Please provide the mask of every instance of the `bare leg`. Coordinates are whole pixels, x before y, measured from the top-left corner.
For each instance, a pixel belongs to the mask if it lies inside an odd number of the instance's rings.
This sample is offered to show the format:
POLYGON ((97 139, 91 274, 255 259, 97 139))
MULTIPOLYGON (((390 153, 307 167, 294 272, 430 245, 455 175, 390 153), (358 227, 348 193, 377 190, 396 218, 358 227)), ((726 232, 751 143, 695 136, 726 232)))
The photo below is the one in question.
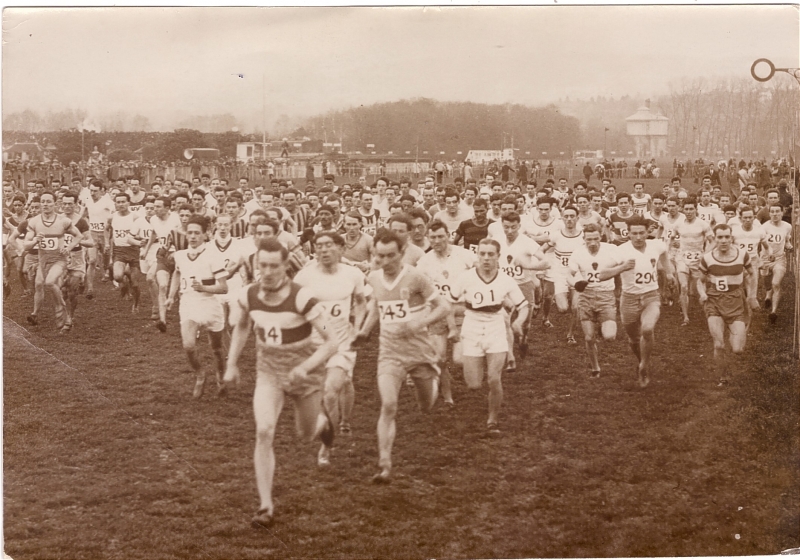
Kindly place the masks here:
POLYGON ((254 461, 256 480, 260 501, 259 511, 265 511, 271 516, 275 510, 272 499, 272 490, 275 467, 275 458, 273 446, 276 425, 284 404, 284 394, 282 390, 273 386, 267 381, 256 385, 253 402, 256 427, 256 441, 254 455, 254 461))
POLYGON ((183 347, 190 365, 194 371, 196 379, 193 394, 193 398, 200 398, 203 394, 205 379, 205 371, 199 359, 198 352, 196 347, 197 333, 199 326, 194 321, 181 321, 181 334, 183 347))
POLYGON ((487 371, 487 380, 489 389, 488 400, 489 411, 487 424, 497 424, 499 413, 503 398, 502 375, 503 364, 505 360, 505 353, 490 353, 486 355, 487 371))
POLYGON ((378 482, 384 482, 390 479, 392 466, 391 453, 396 432, 396 425, 397 403, 400 390, 404 375, 398 375, 397 372, 389 371, 384 372, 378 371, 378 387, 381 399, 381 410, 377 425, 379 456, 379 466, 381 471, 374 480, 378 482))
POLYGON ((581 324, 584 335, 586 349, 590 364, 591 371, 593 376, 599 375, 600 369, 598 354, 597 342, 595 336, 595 325, 594 321, 582 321, 581 324))

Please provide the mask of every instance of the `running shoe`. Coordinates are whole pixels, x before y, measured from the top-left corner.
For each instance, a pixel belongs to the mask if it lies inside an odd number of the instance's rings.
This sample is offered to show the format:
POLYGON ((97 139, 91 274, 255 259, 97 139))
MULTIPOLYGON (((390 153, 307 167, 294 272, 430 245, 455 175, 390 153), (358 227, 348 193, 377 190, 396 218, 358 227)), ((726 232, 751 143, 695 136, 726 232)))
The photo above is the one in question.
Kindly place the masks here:
POLYGON ((261 509, 256 512, 252 519, 251 524, 254 528, 268 528, 272 525, 274 521, 274 517, 267 509, 261 509))
POLYGON ((193 391, 193 395, 192 393, 193 398, 198 399, 202 396, 204 392, 205 378, 197 379, 193 391))

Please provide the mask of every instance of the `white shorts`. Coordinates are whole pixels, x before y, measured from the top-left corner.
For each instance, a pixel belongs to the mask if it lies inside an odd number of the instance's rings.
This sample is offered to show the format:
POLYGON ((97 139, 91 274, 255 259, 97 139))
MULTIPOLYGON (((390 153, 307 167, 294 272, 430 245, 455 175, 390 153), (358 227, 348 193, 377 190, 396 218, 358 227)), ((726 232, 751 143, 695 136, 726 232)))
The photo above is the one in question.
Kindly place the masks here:
POLYGON ((335 368, 339 368, 345 371, 349 380, 352 380, 353 376, 353 372, 356 361, 357 354, 356 351, 344 351, 340 350, 328 360, 325 365, 326 369, 335 368))
POLYGON ((465 316, 461 331, 462 355, 466 357, 482 357, 488 354, 509 352, 504 316, 500 314, 488 321, 477 321, 465 316))
POLYGON ((545 280, 551 282, 554 287, 554 294, 568 293, 570 291, 570 287, 567 282, 567 275, 563 274, 553 273, 553 274, 545 278, 545 280))
POLYGON ((223 309, 219 300, 215 297, 192 298, 183 296, 180 301, 179 315, 181 323, 188 322, 192 322, 212 332, 218 332, 224 330, 225 322, 223 309))
POLYGON ((147 275, 151 270, 155 273, 156 263, 156 259, 155 258, 151 259, 140 259, 139 264, 140 262, 140 273, 147 275))

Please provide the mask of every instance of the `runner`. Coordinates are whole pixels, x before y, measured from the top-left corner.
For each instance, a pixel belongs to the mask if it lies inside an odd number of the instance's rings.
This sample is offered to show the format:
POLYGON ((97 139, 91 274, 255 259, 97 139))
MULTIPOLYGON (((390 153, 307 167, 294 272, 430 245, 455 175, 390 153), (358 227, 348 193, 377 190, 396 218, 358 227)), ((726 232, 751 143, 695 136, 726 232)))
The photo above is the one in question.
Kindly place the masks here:
MULTIPOLYGON (((308 289, 319 302, 324 311, 333 337, 337 345, 337 353, 327 361, 323 403, 324 408, 334 427, 346 434, 351 434, 350 422, 355 396, 353 382, 353 372, 356 360, 356 353, 351 346, 355 333, 353 325, 362 325, 366 315, 366 301, 364 293, 366 278, 358 268, 340 262, 346 240, 334 231, 324 231, 316 234, 313 242, 317 259, 301 270, 294 279, 296 283, 308 289), (354 321, 350 322, 351 310, 354 321)), ((318 464, 322 466, 330 464, 330 447, 323 443, 318 453, 318 464)), ((312 334, 319 344, 323 341, 312 334)))
POLYGON ((257 378, 253 401, 256 430, 254 461, 260 505, 252 521, 253 526, 267 527, 273 523, 274 509, 272 494, 275 460, 273 445, 277 423, 286 397, 293 399, 295 411, 295 424, 299 435, 305 439, 317 436, 329 447, 333 441, 333 426, 323 413, 322 402, 325 363, 338 351, 336 341, 327 322, 327 316, 319 303, 308 290, 291 281, 287 275, 289 252, 275 238, 261 242, 256 252, 256 262, 260 280, 242 291, 231 317, 235 322, 224 381, 229 384, 240 381, 238 362, 251 331, 255 332, 257 378), (311 331, 316 332, 323 343, 318 345, 311 331))
MULTIPOLYGON (((656 237, 661 239, 668 246, 668 257, 674 269, 677 270, 678 259, 680 252, 680 236, 676 229, 685 221, 685 215, 680 212, 681 206, 680 200, 677 196, 673 196, 666 200, 665 206, 667 211, 661 214, 656 237)), ((662 301, 671 307, 674 304, 675 296, 671 289, 674 283, 664 282, 663 286, 660 284, 662 292, 662 301)))
POLYGON ((23 295, 30 295, 30 286, 34 286, 34 310, 32 314, 27 317, 28 322, 35 325, 35 322, 44 300, 44 283, 36 283, 39 266, 38 245, 35 245, 33 249, 26 249, 24 242, 28 229, 28 220, 41 212, 41 204, 39 196, 34 196, 29 204, 28 217, 21 221, 15 230, 10 233, 8 243, 12 245, 19 243, 20 251, 20 263, 21 267, 20 274, 25 276, 26 280, 23 284, 26 288, 23 295), (34 322, 30 321, 32 316, 34 322), (16 241, 21 238, 21 242, 16 241))
POLYGON ((446 317, 450 306, 441 296, 425 275, 402 262, 405 244, 397 234, 384 229, 375 237, 375 262, 377 269, 369 274, 368 280, 373 292, 366 321, 357 336, 356 342, 367 338, 377 322, 381 322, 377 371, 378 387, 381 399, 381 412, 378 422, 379 472, 372 480, 377 483, 390 482, 392 469, 391 453, 396 429, 397 399, 405 377, 410 373, 415 386, 417 401, 422 412, 429 412, 437 400, 439 383, 438 356, 428 333, 428 326, 446 317))
MULTIPOLYGON (((23 248, 29 251, 38 247, 38 269, 35 276, 35 283, 42 286, 42 295, 47 289, 53 294, 55 311, 56 327, 61 330, 72 323, 61 290, 61 279, 67 267, 70 252, 81 241, 82 235, 69 218, 55 212, 55 194, 46 190, 40 197, 41 213, 27 220, 27 231, 23 248), (64 237, 67 233, 72 236, 68 242, 64 237)), ((38 307, 34 301, 34 311, 27 319, 33 326, 38 324, 38 307)))
POLYGON ((647 222, 642 216, 636 216, 628 222, 630 240, 617 248, 616 266, 601 269, 598 278, 601 282, 620 274, 622 282, 622 290, 620 302, 620 314, 623 325, 629 338, 631 348, 637 359, 637 371, 639 387, 645 388, 649 383, 650 365, 654 339, 654 330, 660 315, 660 300, 657 269, 662 266, 670 283, 674 272, 667 256, 667 248, 661 240, 647 240, 647 222))
POLYGON ((87 217, 94 242, 94 246, 88 249, 88 267, 86 277, 86 297, 89 301, 94 298, 95 277, 98 267, 102 272, 104 281, 111 277, 111 267, 110 263, 111 249, 109 233, 106 229, 106 225, 115 209, 113 201, 106 195, 104 184, 98 179, 94 179, 89 186, 90 199, 86 203, 87 217))
POLYGON ((343 262, 354 265, 365 274, 371 270, 371 263, 373 243, 373 238, 369 235, 361 231, 362 225, 361 216, 356 212, 351 212, 344 216, 345 242, 345 250, 343 253, 343 262))
MULTIPOLYGON (((69 255, 62 292, 64 293, 67 306, 67 320, 62 328, 62 332, 68 332, 74 324, 74 314, 77 307, 78 294, 85 288, 84 284, 86 269, 86 261, 83 247, 91 248, 94 244, 88 223, 77 211, 78 194, 68 191, 62 196, 61 203, 63 215, 69 219, 81 234, 78 244, 73 248, 69 255)), ((71 243, 73 237, 69 234, 65 234, 65 243, 71 243)))
POLYGON ((156 285, 157 293, 154 299, 157 305, 158 319, 155 327, 162 332, 166 332, 166 301, 171 277, 174 267, 174 263, 170 261, 172 232, 176 228, 180 228, 182 221, 187 222, 192 213, 191 207, 184 209, 182 219, 181 213, 175 214, 170 213, 170 199, 166 197, 159 197, 153 202, 154 214, 150 220, 151 231, 144 252, 149 255, 155 247, 155 258, 154 277, 156 285))
MULTIPOLYGON (((540 245, 548 242, 552 234, 563 225, 562 221, 551 214, 552 210, 556 204, 555 200, 546 196, 542 196, 536 203, 536 215, 531 215, 528 225, 529 236, 540 245)), ((537 316, 540 305, 546 315, 543 321, 543 325, 548 326, 550 309, 553 300, 552 295, 545 299, 541 282, 537 282, 534 305, 531 317, 537 316)), ((548 262, 552 267, 552 253, 544 255, 548 262)), ((545 277, 545 273, 538 273, 535 277, 541 281, 545 277)))
MULTIPOLYGON (((715 366, 722 384, 728 381, 728 368, 725 357, 725 337, 726 325, 730 331, 730 343, 732 355, 737 356, 743 352, 746 341, 746 314, 744 289, 747 276, 754 275, 748 252, 737 247, 732 242, 731 228, 726 224, 718 224, 714 227, 715 247, 702 257, 700 264, 701 280, 698 284, 699 301, 704 307, 711 336, 713 340, 715 366)), ((747 300, 755 300, 756 295, 748 286, 747 300)))
POLYGON ((140 246, 139 261, 139 270, 145 277, 146 284, 150 292, 151 300, 151 320, 155 321, 159 321, 158 287, 156 279, 157 263, 157 246, 146 243, 151 238, 153 231, 152 220, 155 213, 154 197, 148 196, 143 202, 139 216, 136 220, 135 225, 139 232, 139 236, 144 243, 140 246))
POLYGON ((643 216, 649 211, 652 199, 650 194, 644 192, 644 183, 636 181, 633 186, 634 191, 631 197, 632 210, 635 214, 643 216))
POLYGON ((140 295, 139 282, 140 271, 139 266, 139 248, 143 243, 139 236, 139 232, 136 222, 137 216, 129 211, 129 196, 125 193, 117 193, 114 199, 116 210, 107 221, 107 228, 111 233, 113 249, 113 270, 114 280, 120 284, 120 295, 124 299, 130 291, 133 298, 132 313, 137 313, 140 295))
POLYGON ((204 327, 208 330, 209 340, 214 355, 219 395, 224 394, 225 387, 221 384, 225 361, 222 337, 225 323, 221 302, 213 295, 227 293, 227 273, 222 262, 217 261, 204 244, 207 227, 207 221, 201 216, 194 215, 188 220, 187 229, 188 249, 177 251, 174 255, 175 266, 166 303, 167 310, 172 307, 176 295, 180 290, 180 304, 179 311, 182 343, 190 365, 195 373, 196 379, 192 397, 198 399, 203 395, 206 377, 205 370, 199 359, 196 346, 199 330, 204 327))
MULTIPOLYGON (((546 271, 544 287, 545 298, 553 297, 560 313, 567 313, 572 308, 568 321, 567 344, 577 344, 573 331, 578 318, 577 294, 568 281, 569 275, 569 263, 572 253, 577 249, 584 246, 583 236, 577 226, 578 218, 578 210, 573 206, 567 206, 562 209, 562 216, 563 228, 558 229, 550 236, 550 240, 541 246, 544 252, 552 247, 554 256, 553 265, 546 271)), ((547 309, 545 315, 545 326, 552 326, 548 319, 549 309, 547 309)))
MULTIPOLYGON (((755 212, 750 206, 743 206, 740 211, 740 223, 731 226, 731 233, 733 237, 733 242, 739 249, 748 253, 753 270, 760 271, 761 263, 760 253, 767 254, 766 236, 762 226, 755 218, 755 212)), ((759 274, 754 273, 745 277, 747 293, 757 295, 759 274)), ((748 299, 748 303, 751 310, 759 309, 758 302, 748 299)), ((747 323, 749 328, 751 315, 749 312, 747 323)))
POLYGON ((249 250, 252 243, 248 240, 233 238, 232 233, 232 217, 228 213, 217 215, 216 227, 213 239, 206 244, 212 258, 217 262, 221 262, 226 271, 226 275, 228 289, 227 293, 216 295, 222 305, 225 324, 228 324, 229 314, 231 304, 235 303, 240 291, 244 286, 241 275, 236 273, 250 254, 249 250))
POLYGON ((608 219, 608 232, 610 235, 609 241, 615 245, 620 245, 628 241, 628 222, 636 215, 631 205, 631 196, 626 193, 621 193, 616 196, 616 201, 617 209, 610 212, 608 219))
POLYGON ((416 266, 419 260, 426 252, 409 241, 409 237, 414 227, 413 219, 408 214, 398 214, 388 219, 387 227, 399 236, 405 248, 402 258, 402 263, 411 266, 416 266))
POLYGON ((613 279, 599 280, 599 271, 613 266, 617 263, 615 245, 601 242, 602 227, 596 224, 588 224, 582 229, 585 246, 576 248, 569 259, 569 271, 570 277, 578 294, 577 303, 578 313, 585 339, 585 344, 591 368, 590 378, 599 378, 601 369, 599 363, 596 333, 596 325, 600 325, 600 331, 604 340, 608 342, 615 340, 617 331, 616 316, 617 312, 614 292, 615 284, 613 279), (579 278, 576 282, 575 277, 579 278))
POLYGON ((777 321, 777 311, 781 296, 781 285, 787 269, 787 261, 786 252, 793 249, 791 242, 792 225, 782 220, 784 210, 782 204, 774 203, 769 206, 769 221, 762 224, 766 244, 768 249, 761 263, 761 276, 765 278, 765 286, 767 290, 764 303, 765 308, 769 312, 769 322, 774 325, 777 321))
MULTIPOLYGON (((443 298, 450 300, 450 285, 466 272, 475 266, 476 258, 473 251, 448 243, 449 235, 446 224, 439 220, 433 220, 428 227, 428 235, 432 250, 424 254, 417 263, 417 268, 430 279, 443 298)), ((462 346, 459 339, 458 318, 455 314, 456 309, 451 309, 445 320, 430 325, 429 330, 440 358, 438 363, 441 371, 441 391, 444 402, 449 405, 454 405, 452 394, 451 375, 447 363, 447 346, 448 340, 453 343, 452 354, 453 364, 462 365, 462 346)))
POLYGON ((689 324, 689 309, 690 281, 698 282, 700 275, 699 266, 701 257, 706 251, 706 244, 713 240, 713 233, 708 223, 697 216, 697 201, 692 198, 686 198, 683 204, 685 220, 674 229, 679 243, 679 255, 677 259, 677 269, 680 286, 680 303, 683 316, 682 327, 689 324))
POLYGON ((494 435, 500 433, 498 418, 503 397, 502 378, 503 367, 510 349, 507 338, 503 336, 506 330, 506 314, 502 306, 507 303, 513 310, 515 318, 511 325, 512 332, 521 338, 525 336, 524 330, 529 309, 527 300, 517 284, 507 274, 501 274, 499 269, 501 246, 495 239, 483 239, 478 246, 478 266, 467 271, 454 280, 450 293, 451 300, 463 303, 466 308, 461 333, 463 348, 464 379, 469 389, 480 389, 485 370, 489 388, 487 430, 494 435))
POLYGON ((483 198, 476 198, 472 205, 474 217, 461 222, 455 232, 452 243, 455 245, 462 244, 464 248, 476 253, 480 241, 488 236, 488 227, 493 221, 488 219, 488 203, 483 198))
MULTIPOLYGON (((545 254, 540 245, 532 239, 520 233, 520 224, 521 218, 517 212, 511 211, 502 218, 503 235, 496 238, 500 246, 500 267, 509 276, 513 278, 529 303, 533 305, 535 298, 535 283, 532 271, 549 271, 551 265, 546 259, 545 254)), ((514 317, 506 315, 506 329, 508 344, 508 358, 507 371, 514 371, 516 367, 516 359, 513 351, 515 339, 514 333, 511 328, 514 317)), ((530 320, 524 324, 522 335, 517 340, 521 359, 526 358, 528 351, 528 332, 530 325, 530 320)))

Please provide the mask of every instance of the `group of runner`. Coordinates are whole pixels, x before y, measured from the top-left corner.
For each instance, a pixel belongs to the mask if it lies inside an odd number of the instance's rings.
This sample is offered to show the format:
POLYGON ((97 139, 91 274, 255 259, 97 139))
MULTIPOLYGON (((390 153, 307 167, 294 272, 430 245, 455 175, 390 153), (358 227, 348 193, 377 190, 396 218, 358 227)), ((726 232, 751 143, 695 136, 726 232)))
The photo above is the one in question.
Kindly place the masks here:
POLYGON ((27 322, 37 326, 47 291, 52 294, 57 328, 66 333, 74 327, 80 293, 91 301, 100 279, 112 284, 138 314, 142 288, 150 294, 152 320, 159 331, 168 331, 169 311, 178 299, 181 339, 195 376, 193 398, 202 398, 206 388, 206 367, 196 350, 200 329, 208 331, 218 392, 222 396, 240 379, 238 363, 251 331, 255 337, 257 382, 253 401, 256 424, 255 470, 260 502, 253 524, 268 526, 273 519, 274 431, 286 397, 293 399, 299 435, 322 440, 317 463, 327 465, 335 433, 349 433, 354 397, 352 378, 358 350, 379 323, 377 378, 381 407, 377 428, 380 469, 373 482, 390 482, 399 392, 404 384, 413 385, 420 409, 430 411, 441 394, 447 406, 454 406, 449 366, 461 364, 466 387, 479 390, 486 376, 488 388, 487 432, 499 433, 503 372, 517 369, 530 352, 532 319, 541 315, 541 329, 550 329, 553 309, 568 316, 566 345, 576 345, 575 329, 582 328, 591 379, 601 376, 598 335, 609 341, 616 337, 618 315, 636 359, 636 379, 642 389, 650 382, 654 332, 662 304, 679 301, 685 326, 693 291, 705 312, 721 384, 729 378, 725 336, 728 329, 731 353, 742 353, 762 277, 770 322, 776 322, 792 237, 781 189, 766 191, 764 199, 748 187, 736 198, 712 189, 708 177, 692 197, 677 177, 651 196, 638 181, 632 193, 619 193, 608 178, 597 189, 580 180, 570 188, 565 179, 520 184, 497 181, 491 176, 439 186, 432 175, 414 184, 406 179, 337 185, 329 174, 321 188, 309 184, 301 191, 285 180, 251 188, 246 178, 233 187, 206 175, 189 182, 159 180, 144 188, 134 179, 107 185, 96 177, 66 185, 32 183, 26 197, 4 182, 4 297, 10 294, 15 270, 24 295, 33 287, 33 307, 27 322), (225 333, 231 334, 226 358, 225 333))

